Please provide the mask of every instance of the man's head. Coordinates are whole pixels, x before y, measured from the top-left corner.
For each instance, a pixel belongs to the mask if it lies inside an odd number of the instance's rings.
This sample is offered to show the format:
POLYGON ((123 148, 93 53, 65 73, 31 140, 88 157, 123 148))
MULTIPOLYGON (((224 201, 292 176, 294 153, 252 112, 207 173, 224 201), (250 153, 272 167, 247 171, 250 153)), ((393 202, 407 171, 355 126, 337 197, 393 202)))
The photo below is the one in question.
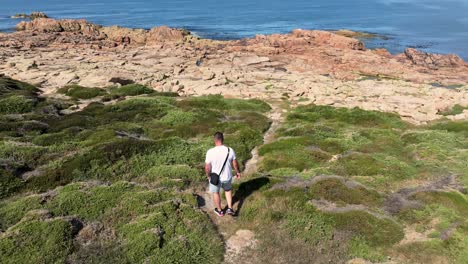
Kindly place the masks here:
POLYGON ((223 133, 219 132, 216 132, 214 135, 214 141, 215 145, 222 145, 224 141, 224 137, 223 133))

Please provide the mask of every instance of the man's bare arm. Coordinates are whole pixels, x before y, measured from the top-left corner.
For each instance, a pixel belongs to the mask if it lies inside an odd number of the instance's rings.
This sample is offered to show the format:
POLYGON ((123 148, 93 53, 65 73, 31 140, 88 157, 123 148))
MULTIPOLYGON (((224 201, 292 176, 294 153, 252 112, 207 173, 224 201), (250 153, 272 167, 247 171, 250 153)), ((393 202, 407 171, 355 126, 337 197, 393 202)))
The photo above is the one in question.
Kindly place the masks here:
POLYGON ((241 177, 241 172, 240 174, 239 166, 237 160, 234 159, 232 162, 232 164, 236 172, 236 177, 239 178, 241 177))
POLYGON ((209 176, 211 172, 211 164, 209 163, 205 163, 205 173, 208 178, 209 178, 209 176))

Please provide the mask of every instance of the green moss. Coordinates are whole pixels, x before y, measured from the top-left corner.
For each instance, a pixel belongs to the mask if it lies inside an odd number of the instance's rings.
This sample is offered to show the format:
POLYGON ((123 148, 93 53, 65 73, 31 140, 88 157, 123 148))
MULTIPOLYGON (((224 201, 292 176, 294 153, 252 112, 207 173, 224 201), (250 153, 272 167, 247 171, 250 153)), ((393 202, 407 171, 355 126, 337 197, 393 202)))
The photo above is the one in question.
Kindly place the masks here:
POLYGON ((33 98, 28 97, 21 95, 13 95, 8 97, 0 99, 0 114, 20 114, 30 112, 33 110, 37 102, 38 101, 33 98))
POLYGON ((321 180, 310 186, 309 190, 312 198, 317 199, 325 199, 336 203, 343 204, 363 204, 371 206, 376 206, 380 205, 383 201, 382 197, 375 191, 367 189, 363 186, 357 185, 353 188, 347 187, 340 179, 332 178, 321 180))
POLYGON ((241 99, 225 99, 221 96, 217 95, 208 95, 210 96, 192 97, 188 98, 182 101, 179 101, 177 105, 183 109, 198 108, 202 108, 224 110, 228 110, 251 111, 266 112, 270 110, 270 106, 266 103, 260 100, 254 99, 245 100, 241 99))
POLYGON ((164 124, 173 126, 178 125, 189 125, 193 123, 193 122, 197 120, 197 117, 195 113, 191 112, 176 110, 172 110, 174 111, 169 111, 166 115, 162 117, 159 121, 164 124))
POLYGON ((302 239, 307 243, 316 244, 322 240, 331 240, 333 235, 334 229, 333 224, 330 219, 323 215, 315 211, 308 209, 304 208, 295 212, 290 212, 286 218, 286 222, 285 227, 289 232, 292 237, 298 237, 302 239))
POLYGON ((33 196, 28 196, 20 198, 6 200, 0 201, 0 229, 5 231, 10 227, 15 224, 25 216, 28 211, 35 209, 41 209, 41 198, 36 195, 31 195, 33 196))
POLYGON ((269 171, 269 174, 274 177, 291 177, 301 175, 301 172, 300 172, 294 168, 280 168, 276 169, 269 171))
POLYGON ((110 91, 111 95, 124 96, 134 96, 146 94, 150 94, 154 93, 154 90, 146 86, 138 84, 127 84, 129 85, 124 85, 120 87, 116 88, 111 88, 110 91))
POLYGON ((377 175, 382 172, 384 168, 384 164, 378 160, 371 156, 367 154, 357 153, 352 153, 348 155, 339 159, 336 163, 334 167, 334 171, 339 175, 359 176, 360 175, 377 175))
POLYGON ((183 187, 188 185, 193 182, 197 182, 203 179, 204 175, 201 170, 194 169, 187 165, 158 165, 149 169, 144 176, 136 178, 135 181, 140 182, 151 183, 156 185, 171 186, 176 186, 183 187))
POLYGON ((362 258, 369 261, 376 262, 382 262, 385 260, 385 256, 380 250, 375 248, 376 247, 371 246, 363 239, 359 237, 355 237, 355 238, 348 242, 348 254, 349 258, 362 258))
POLYGON ((57 219, 48 221, 34 220, 27 220, 13 227, 4 234, 0 239, 0 247, 1 263, 65 263, 67 256, 73 249, 72 234, 72 229, 71 224, 64 220, 57 219))
POLYGON ((392 220, 387 218, 379 218, 366 212, 355 210, 357 211, 352 211, 340 213, 326 213, 334 222, 337 228, 348 232, 352 232, 354 235, 365 239, 370 246, 376 246, 391 245, 400 241, 404 236, 403 227, 399 224, 392 220))
POLYGON ((3 97, 6 95, 16 94, 19 95, 34 95, 40 91, 34 86, 17 80, 14 80, 7 77, 0 77, 0 96, 3 97))
POLYGON ((127 242, 124 246, 124 250, 131 262, 140 262, 147 259, 152 263, 164 263, 170 260, 180 263, 215 263, 221 260, 222 256, 222 246, 214 235, 214 230, 208 226, 208 222, 199 221, 204 219, 203 214, 185 206, 180 206, 168 203, 160 206, 160 211, 156 213, 141 216, 134 222, 124 225, 121 229, 121 234, 126 237, 127 242))
MULTIPOLYGON (((20 178, 13 175, 2 169, 0 169, 0 199, 7 197, 12 194, 16 192, 18 190, 23 186, 23 182, 20 178)), ((0 227, 1 229, 1 224, 0 227)))
MULTIPOLYGON (((316 167, 322 162, 329 160, 331 157, 328 153, 324 152, 319 149, 312 147, 308 148, 304 148, 300 146, 292 146, 286 147, 280 151, 272 151, 264 155, 261 166, 260 165, 261 170, 268 171, 281 168, 293 168, 299 171, 304 171, 304 170, 316 167)), ((282 148, 282 143, 279 145, 272 145, 266 147, 268 148, 282 148)), ((264 154, 265 149, 259 150, 264 154)))
POLYGON ((468 201, 465 195, 455 191, 450 192, 438 191, 429 191, 425 192, 419 192, 413 195, 412 198, 431 204, 437 204, 445 206, 449 208, 453 208, 464 215, 468 217, 468 201))
POLYGON ((445 116, 453 115, 457 115, 463 113, 464 110, 468 109, 468 107, 465 107, 459 104, 455 104, 451 109, 448 109, 444 111, 438 113, 445 116))
POLYGON ((78 85, 70 85, 61 88, 56 92, 64 94, 74 99, 90 99, 106 94, 105 90, 98 88, 93 88, 85 87, 78 85))
POLYGON ((459 132, 464 133, 465 136, 468 136, 468 122, 466 121, 441 121, 433 123, 429 127, 429 129, 438 130, 443 130, 451 132, 459 132))
POLYGON ((307 106, 301 106, 297 107, 292 114, 288 115, 288 120, 293 121, 303 121, 314 122, 322 120, 334 120, 354 125, 358 125, 366 127, 379 127, 383 128, 400 127, 406 127, 407 125, 400 119, 398 115, 374 111, 368 111, 357 108, 350 109, 342 108, 336 108, 329 106, 323 106, 309 105, 307 106))
POLYGON ((86 188, 82 189, 79 184, 70 184, 61 189, 57 195, 46 207, 55 215, 65 216, 68 215, 77 215, 86 220, 99 220, 105 213, 116 205, 123 194, 127 191, 133 189, 132 185, 124 182, 114 184, 108 187, 104 187, 98 186, 93 188, 87 189, 86 188))
POLYGON ((1 159, 15 163, 22 164, 29 168, 33 168, 39 163, 40 163, 45 154, 47 149, 30 144, 22 144, 19 142, 11 142, 13 141, 8 142, 2 141, 4 142, 0 142, 0 159, 1 159))

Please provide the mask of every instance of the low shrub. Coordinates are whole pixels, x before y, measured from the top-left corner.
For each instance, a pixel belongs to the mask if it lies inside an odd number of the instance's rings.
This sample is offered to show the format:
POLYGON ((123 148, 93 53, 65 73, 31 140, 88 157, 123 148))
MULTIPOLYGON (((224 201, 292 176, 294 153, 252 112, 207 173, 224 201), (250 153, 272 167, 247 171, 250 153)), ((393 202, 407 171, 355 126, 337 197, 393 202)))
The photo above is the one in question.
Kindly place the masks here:
POLYGON ((138 84, 128 84, 120 87, 114 88, 110 88, 110 93, 111 95, 122 96, 134 96, 146 94, 151 94, 155 92, 154 90, 146 86, 138 84))
POLYGON ((24 221, 13 227, 0 237, 0 254, 2 257, 1 263, 65 263, 68 255, 72 252, 73 248, 72 225, 65 220, 58 219, 47 221, 33 219, 24 221))
POLYGON ((31 98, 21 95, 13 95, 8 97, 0 99, 0 114, 21 114, 29 112, 31 112, 34 108, 37 102, 37 100, 33 98, 31 98))
POLYGON ((56 91, 59 93, 61 93, 66 95, 74 99, 91 99, 106 94, 105 90, 98 88, 93 88, 85 87, 78 85, 70 85, 61 88, 56 91))

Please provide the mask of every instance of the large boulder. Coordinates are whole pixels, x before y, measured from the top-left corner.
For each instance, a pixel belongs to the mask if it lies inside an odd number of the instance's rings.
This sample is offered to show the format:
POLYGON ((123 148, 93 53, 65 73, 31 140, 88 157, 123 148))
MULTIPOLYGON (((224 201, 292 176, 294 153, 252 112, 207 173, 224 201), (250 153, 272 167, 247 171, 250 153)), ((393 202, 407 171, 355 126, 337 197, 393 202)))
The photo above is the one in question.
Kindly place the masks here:
POLYGON ((151 29, 148 33, 148 40, 147 38, 148 43, 156 42, 173 41, 178 41, 182 40, 186 36, 190 34, 189 32, 185 30, 177 29, 170 28, 166 26, 162 26, 158 27, 155 27, 151 29))
POLYGON ((433 54, 420 51, 412 48, 407 48, 404 53, 407 59, 411 61, 412 64, 431 68, 448 67, 460 67, 466 65, 463 59, 456 55, 452 54, 445 55, 437 54, 433 54))
POLYGON ((135 29, 125 28, 117 26, 113 26, 109 27, 102 27, 101 32, 105 34, 110 40, 120 43, 133 44, 138 44, 142 45, 146 43, 147 37, 147 31, 143 29, 135 29))
POLYGON ((287 50, 294 50, 298 48, 317 46, 325 46, 340 49, 365 50, 364 44, 360 41, 356 39, 335 34, 331 32, 315 30, 307 30, 297 29, 288 34, 257 35, 255 38, 249 39, 245 39, 235 42, 236 45, 241 46, 259 46, 275 48, 279 48, 287 50))
POLYGON ((90 23, 85 20, 69 20, 71 19, 58 20, 47 18, 40 18, 30 21, 23 21, 16 25, 16 30, 21 31, 34 31, 47 33, 56 32, 78 32, 87 35, 98 35, 100 34, 99 30, 101 26, 90 23))
POLYGON ((339 35, 331 32, 326 31, 314 30, 307 30, 295 29, 291 34, 297 38, 304 38, 313 41, 314 44, 319 45, 325 45, 341 49, 365 50, 364 44, 360 41, 356 39, 339 35))

